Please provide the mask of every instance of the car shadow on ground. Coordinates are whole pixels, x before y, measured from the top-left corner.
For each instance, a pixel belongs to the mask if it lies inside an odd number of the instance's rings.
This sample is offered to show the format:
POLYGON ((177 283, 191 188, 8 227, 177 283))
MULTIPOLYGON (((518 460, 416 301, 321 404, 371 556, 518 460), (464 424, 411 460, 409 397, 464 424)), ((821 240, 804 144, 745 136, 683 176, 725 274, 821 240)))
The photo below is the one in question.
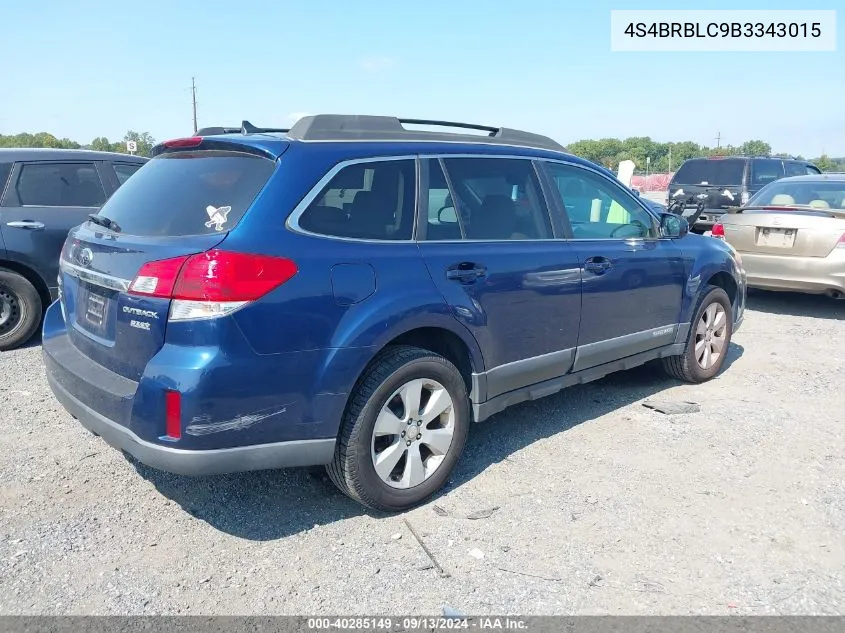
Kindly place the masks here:
MULTIPOLYGON (((196 518, 223 532, 242 538, 257 541, 269 541, 306 531, 314 527, 366 514, 377 519, 390 515, 368 510, 337 491, 321 468, 276 470, 194 478, 157 471, 129 458, 138 473, 154 485, 159 492, 196 518)), ((534 443, 643 399, 654 396, 679 383, 665 375, 657 364, 650 364, 624 372, 616 373, 595 382, 570 388, 546 398, 514 406, 481 424, 473 425, 465 451, 447 484, 431 501, 467 483, 491 466, 534 443)), ((743 354, 743 347, 732 343, 723 372, 743 354)))
POLYGON ((815 295, 786 292, 772 292, 760 290, 749 290, 747 297, 747 309, 754 311, 778 315, 841 320, 845 320, 845 300, 835 299, 822 295, 815 295))

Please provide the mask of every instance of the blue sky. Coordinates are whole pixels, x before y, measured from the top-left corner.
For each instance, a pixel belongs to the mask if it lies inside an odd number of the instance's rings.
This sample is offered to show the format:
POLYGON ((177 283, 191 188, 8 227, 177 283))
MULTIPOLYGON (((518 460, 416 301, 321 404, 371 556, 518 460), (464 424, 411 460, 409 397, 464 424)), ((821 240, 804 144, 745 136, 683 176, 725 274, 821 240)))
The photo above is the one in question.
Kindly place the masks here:
MULTIPOLYGON (((582 138, 649 136, 659 141, 690 140, 713 145, 718 132, 724 145, 761 137, 779 151, 808 155, 845 155, 845 40, 842 36, 845 10, 838 15, 837 53, 611 53, 609 30, 611 9, 678 9, 680 2, 573 1, 571 7, 561 0, 428 0, 424 2, 384 0, 288 2, 283 0, 144 0, 139 2, 27 0, 0 3, 2 82, 0 101, 0 133, 47 131, 86 143, 100 134, 117 141, 127 129, 149 132, 159 140, 192 132, 190 80, 197 76, 199 125, 238 124, 245 118, 258 125, 287 126, 296 113, 368 113, 468 121, 525 128, 550 135, 565 143, 582 138)), ((768 2, 714 2, 691 5, 687 8, 795 9, 804 3, 768 2)), ((816 0, 809 9, 836 9, 842 0, 816 0)))

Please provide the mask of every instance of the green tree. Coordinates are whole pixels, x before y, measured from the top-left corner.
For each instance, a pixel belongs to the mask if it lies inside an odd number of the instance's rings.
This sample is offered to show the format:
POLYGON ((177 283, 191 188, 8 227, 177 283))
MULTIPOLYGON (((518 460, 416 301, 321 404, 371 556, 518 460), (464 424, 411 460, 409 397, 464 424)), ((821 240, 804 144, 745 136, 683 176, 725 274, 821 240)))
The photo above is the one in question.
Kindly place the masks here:
POLYGON ((113 147, 106 137, 96 137, 92 142, 90 146, 92 150, 101 151, 113 151, 113 147))
POLYGON ((812 161, 818 168, 825 172, 833 171, 837 171, 840 167, 837 162, 825 154, 817 158, 812 161))
POLYGON ((741 154, 752 156, 770 156, 772 151, 770 144, 767 143, 761 140, 749 140, 742 144, 739 149, 741 154))

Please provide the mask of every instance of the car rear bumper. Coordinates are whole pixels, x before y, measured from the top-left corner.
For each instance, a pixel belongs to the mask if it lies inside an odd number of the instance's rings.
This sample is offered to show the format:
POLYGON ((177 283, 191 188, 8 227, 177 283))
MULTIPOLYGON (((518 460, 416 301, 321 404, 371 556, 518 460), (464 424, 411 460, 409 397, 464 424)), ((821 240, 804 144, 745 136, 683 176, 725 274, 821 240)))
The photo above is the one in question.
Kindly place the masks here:
POLYGON ((367 349, 340 350, 334 355, 343 368, 349 368, 349 378, 334 370, 326 379, 324 352, 317 351, 264 357, 247 356, 236 358, 226 351, 165 345, 149 363, 138 381, 122 376, 95 362, 74 345, 68 331, 58 301, 49 307, 44 319, 42 350, 47 378, 55 397, 84 427, 104 438, 108 443, 152 467, 179 474, 196 475, 327 464, 333 459, 338 427, 346 401, 352 370, 361 363, 367 349), (164 390, 178 390, 181 397, 181 437, 173 440, 165 432, 164 390), (324 377, 321 391, 308 390, 319 370, 324 377), (273 380, 258 380, 269 375, 273 380))
POLYGON ((291 441, 268 444, 209 450, 185 450, 154 444, 140 438, 127 428, 103 416, 81 402, 60 385, 51 372, 47 373, 48 382, 57 400, 88 430, 100 436, 112 447, 126 452, 142 463, 153 468, 173 473, 192 476, 229 473, 245 471, 328 464, 333 458, 335 449, 335 439, 322 439, 291 441))
POLYGON ((747 283, 749 287, 758 289, 791 291, 818 294, 835 293, 845 293, 845 249, 837 249, 826 257, 801 257, 741 252, 747 276, 747 283))

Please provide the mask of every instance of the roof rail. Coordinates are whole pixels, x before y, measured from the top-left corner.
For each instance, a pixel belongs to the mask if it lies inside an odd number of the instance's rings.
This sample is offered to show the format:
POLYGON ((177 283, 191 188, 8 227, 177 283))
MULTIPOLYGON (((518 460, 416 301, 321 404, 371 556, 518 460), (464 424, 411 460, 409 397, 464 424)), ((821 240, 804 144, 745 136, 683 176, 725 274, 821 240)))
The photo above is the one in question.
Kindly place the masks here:
POLYGON ((565 151, 563 146, 547 136, 508 128, 447 121, 420 119, 403 119, 387 116, 322 114, 303 117, 287 132, 291 139, 306 141, 360 140, 383 141, 452 141, 514 145, 558 151, 565 151), (421 125, 475 130, 487 132, 487 135, 436 132, 406 129, 403 124, 421 125))

